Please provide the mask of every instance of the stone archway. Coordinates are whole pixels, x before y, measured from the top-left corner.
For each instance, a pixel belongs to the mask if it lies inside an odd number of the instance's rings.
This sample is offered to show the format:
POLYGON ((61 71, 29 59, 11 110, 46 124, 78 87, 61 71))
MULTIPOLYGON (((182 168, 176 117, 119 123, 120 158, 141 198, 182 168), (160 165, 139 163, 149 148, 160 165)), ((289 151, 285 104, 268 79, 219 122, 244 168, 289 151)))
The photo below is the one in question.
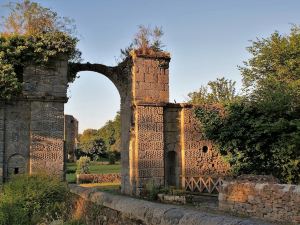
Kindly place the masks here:
POLYGON ((131 68, 129 62, 125 62, 115 67, 111 67, 100 64, 80 63, 75 63, 70 65, 69 69, 72 70, 72 73, 77 73, 87 71, 95 72, 108 78, 114 85, 117 89, 119 93, 120 97, 120 105, 121 127, 121 175, 122 179, 121 182, 122 192, 127 194, 132 193, 130 182, 130 175, 129 154, 128 150, 129 148, 130 136, 130 132, 132 113, 131 82, 131 68))
POLYGON ((165 53, 159 53, 151 55, 142 55, 135 52, 131 52, 131 57, 122 63, 115 67, 110 67, 100 64, 81 63, 75 64, 71 64, 70 68, 72 73, 76 73, 82 71, 91 71, 99 73, 105 76, 112 81, 118 90, 121 98, 121 108, 120 112, 121 116, 121 175, 122 178, 121 185, 123 193, 139 195, 141 191, 150 180, 158 186, 164 185, 164 161, 163 116, 163 107, 169 100, 169 80, 168 67, 170 59, 169 55, 165 53))
MULTIPOLYGON (((149 182, 157 186, 163 186, 168 184, 165 158, 169 151, 175 151, 177 156, 170 156, 170 160, 177 159, 176 174, 172 174, 171 184, 173 184, 173 176, 177 177, 176 186, 180 185, 179 178, 181 182, 181 187, 185 187, 188 180, 203 171, 201 160, 207 161, 210 157, 206 157, 198 151, 205 141, 199 132, 197 119, 193 115, 193 106, 186 104, 169 104, 169 67, 170 57, 168 53, 158 52, 146 55, 133 50, 130 57, 124 62, 115 67, 111 67, 100 64, 68 64, 68 60, 61 58, 53 60, 47 67, 33 65, 24 69, 23 77, 24 81, 22 95, 11 104, 0 104, 0 160, 0 184, 9 174, 5 171, 9 163, 14 172, 20 172, 20 167, 15 166, 14 160, 7 162, 10 155, 20 151, 28 161, 28 170, 30 174, 46 172, 64 179, 65 175, 64 132, 64 105, 67 101, 68 75, 69 71, 74 74, 81 71, 93 71, 105 76, 113 82, 119 92, 121 99, 121 178, 122 192, 126 194, 140 195, 149 182), (24 149, 20 150, 16 142, 23 143, 24 149)), ((230 166, 223 162, 216 151, 206 151, 213 153, 215 159, 208 171, 213 174, 225 174, 230 166)))

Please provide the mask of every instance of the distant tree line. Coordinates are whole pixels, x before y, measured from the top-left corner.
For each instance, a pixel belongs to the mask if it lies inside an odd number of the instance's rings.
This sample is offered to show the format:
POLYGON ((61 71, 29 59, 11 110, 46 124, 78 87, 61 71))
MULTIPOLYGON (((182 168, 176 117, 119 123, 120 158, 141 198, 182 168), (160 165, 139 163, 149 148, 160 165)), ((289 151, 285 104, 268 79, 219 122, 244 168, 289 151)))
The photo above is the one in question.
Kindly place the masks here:
POLYGON ((113 162, 120 159, 121 132, 120 113, 121 112, 117 112, 117 114, 113 120, 107 121, 105 125, 98 130, 94 129, 86 129, 83 133, 79 135, 79 146, 76 152, 76 157, 78 158, 82 156, 89 156, 92 160, 96 161, 102 159, 106 159, 110 161, 110 163, 115 163, 113 162))

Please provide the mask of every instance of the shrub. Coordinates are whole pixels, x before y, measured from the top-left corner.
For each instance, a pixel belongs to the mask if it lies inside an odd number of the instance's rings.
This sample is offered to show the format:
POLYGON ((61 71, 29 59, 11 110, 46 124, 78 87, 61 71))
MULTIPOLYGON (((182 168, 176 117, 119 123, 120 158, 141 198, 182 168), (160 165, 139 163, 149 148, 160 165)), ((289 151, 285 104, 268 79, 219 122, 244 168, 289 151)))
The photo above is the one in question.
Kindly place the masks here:
POLYGON ((85 157, 80 157, 78 161, 77 159, 76 165, 77 163, 77 169, 76 173, 79 174, 88 174, 90 173, 89 168, 90 163, 90 159, 91 158, 87 157, 83 156, 85 157))
POLYGON ((157 200, 159 192, 160 194, 162 190, 162 187, 155 185, 153 180, 152 180, 148 182, 147 183, 145 187, 145 190, 143 190, 147 193, 142 193, 142 195, 144 195, 147 199, 152 200, 157 200))
POLYGON ((54 178, 43 175, 17 175, 10 181, 4 185, 3 192, 0 196, 0 225, 28 225, 51 221, 65 218, 68 214, 68 202, 71 198, 67 185, 54 178))
POLYGON ((116 154, 114 152, 110 152, 109 155, 109 164, 112 165, 116 163, 116 154))

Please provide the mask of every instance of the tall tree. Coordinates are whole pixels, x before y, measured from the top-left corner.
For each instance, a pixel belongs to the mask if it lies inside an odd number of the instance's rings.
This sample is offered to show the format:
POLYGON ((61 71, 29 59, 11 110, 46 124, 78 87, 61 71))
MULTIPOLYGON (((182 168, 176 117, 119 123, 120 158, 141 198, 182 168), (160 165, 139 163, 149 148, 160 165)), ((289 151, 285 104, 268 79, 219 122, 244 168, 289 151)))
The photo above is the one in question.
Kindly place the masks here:
POLYGON ((8 16, 3 18, 4 21, 3 26, 3 33, 9 34, 34 35, 39 33, 56 32, 63 32, 68 34, 72 36, 75 31, 75 26, 72 20, 66 17, 60 17, 57 13, 53 11, 48 8, 43 7, 39 4, 35 2, 31 2, 30 0, 24 0, 20 3, 11 2, 6 6, 11 10, 8 16))
POLYGON ((207 86, 201 86, 198 91, 192 92, 188 94, 189 100, 187 100, 191 103, 200 105, 203 104, 210 104, 217 103, 226 104, 233 101, 237 98, 236 90, 235 86, 236 82, 222 77, 223 78, 218 78, 214 81, 212 81, 208 82, 207 86))
POLYGON ((214 141, 220 146, 221 153, 226 154, 234 169, 238 174, 242 173, 263 174, 271 174, 279 178, 282 182, 295 183, 300 183, 300 104, 299 96, 300 90, 300 28, 293 26, 290 33, 286 35, 281 35, 275 31, 270 37, 254 41, 251 46, 247 48, 252 56, 240 69, 243 77, 244 87, 246 97, 238 101, 232 103, 225 107, 226 113, 221 115, 217 112, 199 108, 196 113, 203 126, 206 137, 214 141))

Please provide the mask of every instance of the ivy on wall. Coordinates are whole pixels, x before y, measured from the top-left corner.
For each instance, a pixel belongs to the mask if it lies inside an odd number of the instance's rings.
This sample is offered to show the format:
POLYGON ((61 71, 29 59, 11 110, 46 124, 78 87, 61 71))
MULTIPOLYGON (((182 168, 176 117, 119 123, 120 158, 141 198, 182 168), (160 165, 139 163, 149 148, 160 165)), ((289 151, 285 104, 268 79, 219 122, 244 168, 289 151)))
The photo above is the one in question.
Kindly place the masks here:
MULTIPOLYGON (((0 34, 0 99, 5 100, 9 100, 21 93, 22 79, 23 68, 30 64, 43 65, 47 65, 51 59, 63 56, 72 61, 78 61, 80 58, 80 52, 76 49, 77 39, 72 37, 65 33, 61 32, 50 32, 46 33, 41 33, 34 35, 16 35, 12 34, 10 35, 0 34)), ((75 74, 69 74, 69 81, 73 81, 75 74)))

